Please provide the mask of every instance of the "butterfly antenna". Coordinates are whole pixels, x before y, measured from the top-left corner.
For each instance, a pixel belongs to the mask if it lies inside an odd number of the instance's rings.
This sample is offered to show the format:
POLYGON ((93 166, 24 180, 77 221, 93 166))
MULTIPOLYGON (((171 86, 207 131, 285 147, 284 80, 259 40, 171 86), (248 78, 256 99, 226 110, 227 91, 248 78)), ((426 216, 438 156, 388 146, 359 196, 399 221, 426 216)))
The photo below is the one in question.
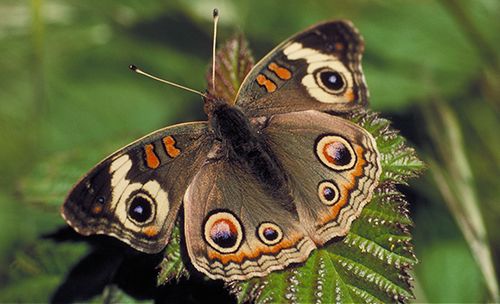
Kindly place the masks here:
POLYGON ((151 78, 160 82, 165 83, 184 90, 197 94, 207 99, 207 95, 195 90, 178 84, 170 81, 168 81, 152 75, 142 70, 141 69, 134 65, 129 65, 129 69, 137 73, 147 77, 151 78))
POLYGON ((213 55, 212 60, 212 92, 215 92, 215 71, 216 67, 215 63, 216 59, 216 41, 217 31, 217 27, 219 16, 219 12, 217 8, 216 7, 213 11, 213 20, 214 24, 213 33, 213 46, 212 51, 213 55))

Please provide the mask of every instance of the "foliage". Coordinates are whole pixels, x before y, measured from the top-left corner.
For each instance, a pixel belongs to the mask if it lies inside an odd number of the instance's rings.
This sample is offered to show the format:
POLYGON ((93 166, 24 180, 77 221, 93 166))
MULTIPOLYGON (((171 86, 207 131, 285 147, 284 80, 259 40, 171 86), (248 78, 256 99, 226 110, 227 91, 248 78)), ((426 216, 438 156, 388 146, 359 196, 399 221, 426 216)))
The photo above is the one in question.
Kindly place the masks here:
MULTIPOLYGON (((416 254, 420 261, 414 271, 416 302, 498 302, 498 259, 500 246, 498 173, 500 168, 500 144, 498 140, 500 87, 499 49, 500 3, 489 0, 397 0, 389 2, 357 0, 345 1, 298 2, 288 5, 267 1, 208 2, 198 1, 83 1, 34 0, 30 2, 5 0, 0 3, 0 61, 4 75, 0 82, 0 163, 2 167, 0 188, 0 302, 46 302, 74 263, 97 248, 71 243, 62 245, 39 237, 64 224, 57 211, 70 184, 107 153, 154 129, 180 121, 203 119, 198 98, 126 72, 129 63, 137 63, 146 70, 194 88, 201 88, 211 45, 211 9, 216 5, 221 13, 220 37, 228 37, 237 27, 248 37, 257 59, 291 34, 321 20, 342 18, 352 20, 365 38, 366 48, 363 64, 371 94, 371 107, 390 119, 430 166, 424 178, 414 182, 411 189, 401 187, 410 198, 410 215, 415 224, 412 230, 416 254)), ((179 296, 171 286, 176 285, 192 290, 200 297, 187 299, 192 302, 218 296, 222 286, 193 276, 161 287, 179 296)), ((109 296, 93 298, 94 302, 107 302, 126 288, 120 281, 105 291, 109 296)), ((309 263, 330 256, 329 250, 317 251, 309 263)), ((261 293, 261 300, 275 295, 261 293)))

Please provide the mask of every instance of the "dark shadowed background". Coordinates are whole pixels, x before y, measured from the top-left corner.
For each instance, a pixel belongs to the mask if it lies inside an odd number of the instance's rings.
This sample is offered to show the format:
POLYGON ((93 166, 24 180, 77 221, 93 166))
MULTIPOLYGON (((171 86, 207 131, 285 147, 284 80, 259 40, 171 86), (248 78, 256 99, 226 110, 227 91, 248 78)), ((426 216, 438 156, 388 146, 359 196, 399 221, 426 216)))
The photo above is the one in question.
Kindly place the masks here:
POLYGON ((155 273, 142 273, 140 269, 153 269, 157 258, 146 259, 120 244, 113 244, 109 251, 118 251, 117 258, 110 259, 107 252, 95 252, 79 265, 68 284, 67 273, 90 251, 87 242, 57 242, 53 240, 77 240, 76 235, 58 229, 65 225, 58 212, 64 196, 74 182, 104 156, 135 139, 158 128, 175 123, 205 118, 199 96, 146 79, 128 71, 127 66, 134 63, 155 74, 199 90, 206 88, 204 78, 211 55, 211 11, 216 6, 220 11, 219 44, 237 32, 244 33, 257 60, 290 35, 320 21, 334 19, 351 19, 365 38, 366 48, 363 64, 371 96, 371 107, 393 121, 395 127, 405 135, 428 166, 424 176, 403 189, 410 199, 415 249, 419 263, 414 270, 416 302, 473 302, 498 301, 498 280, 500 257, 500 92, 500 3, 496 0, 292 1, 152 1, 0 0, 0 302, 47 302, 59 286, 73 286, 65 292, 92 295, 95 302, 109 301, 107 294, 116 289, 126 290, 117 301, 133 303, 135 297, 167 300, 182 299, 203 303, 209 298, 228 300, 220 284, 204 281, 201 276, 168 285, 159 292, 152 289, 155 273), (122 262, 114 287, 107 287, 102 294, 99 289, 108 278, 97 270, 122 262), (96 286, 79 283, 78 275, 91 276, 96 286))

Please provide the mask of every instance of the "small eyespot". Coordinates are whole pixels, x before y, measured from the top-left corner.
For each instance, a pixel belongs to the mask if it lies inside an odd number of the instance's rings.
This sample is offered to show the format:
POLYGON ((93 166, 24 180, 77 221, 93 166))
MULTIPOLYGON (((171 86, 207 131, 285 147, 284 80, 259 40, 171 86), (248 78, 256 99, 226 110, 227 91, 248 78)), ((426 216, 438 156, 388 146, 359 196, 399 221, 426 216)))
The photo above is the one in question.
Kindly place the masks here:
POLYGON ((267 245, 274 245, 280 242, 283 238, 283 233, 280 227, 270 222, 265 222, 261 224, 260 224, 257 231, 257 235, 260 240, 267 245))
POLYGON ((128 211, 128 217, 132 220, 138 224, 142 225, 148 223, 153 219, 154 209, 154 203, 152 198, 148 195, 144 193, 136 193, 130 200, 128 211))
POLYGON ((331 135, 324 135, 319 137, 316 144, 316 154, 319 158, 323 164, 335 170, 344 170, 351 169, 355 165, 356 161, 356 155, 352 147, 348 141, 343 138, 339 136, 331 135))
POLYGON ((243 238, 243 231, 240 223, 236 217, 232 213, 224 211, 220 211, 209 216, 204 225, 204 233, 205 239, 210 246, 221 253, 232 253, 238 250, 243 238))
POLYGON ((96 215, 102 212, 105 202, 106 201, 104 196, 98 196, 95 201, 92 205, 91 212, 96 215))
POLYGON ((324 181, 319 184, 318 189, 318 195, 321 201, 326 205, 332 205, 336 203, 339 200, 340 196, 338 187, 332 182, 330 181, 324 181))
POLYGON ((346 88, 346 82, 342 74, 336 71, 326 68, 328 69, 323 69, 315 73, 315 78, 318 85, 322 88, 329 93, 336 94, 341 94, 346 88))

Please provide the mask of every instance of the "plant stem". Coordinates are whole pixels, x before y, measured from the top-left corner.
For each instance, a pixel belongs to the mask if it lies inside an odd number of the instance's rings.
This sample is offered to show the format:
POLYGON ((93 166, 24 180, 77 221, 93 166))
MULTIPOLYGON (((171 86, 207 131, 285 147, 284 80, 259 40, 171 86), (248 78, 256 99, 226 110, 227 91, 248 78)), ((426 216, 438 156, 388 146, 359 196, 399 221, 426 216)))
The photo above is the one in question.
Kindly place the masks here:
POLYGON ((458 224, 482 273, 492 301, 497 303, 499 299, 499 291, 490 248, 484 223, 480 210, 474 179, 470 165, 466 157, 459 122, 450 107, 444 102, 439 102, 431 109, 424 109, 424 115, 427 119, 426 123, 431 137, 438 153, 437 160, 428 160, 434 180, 444 200, 458 224))

